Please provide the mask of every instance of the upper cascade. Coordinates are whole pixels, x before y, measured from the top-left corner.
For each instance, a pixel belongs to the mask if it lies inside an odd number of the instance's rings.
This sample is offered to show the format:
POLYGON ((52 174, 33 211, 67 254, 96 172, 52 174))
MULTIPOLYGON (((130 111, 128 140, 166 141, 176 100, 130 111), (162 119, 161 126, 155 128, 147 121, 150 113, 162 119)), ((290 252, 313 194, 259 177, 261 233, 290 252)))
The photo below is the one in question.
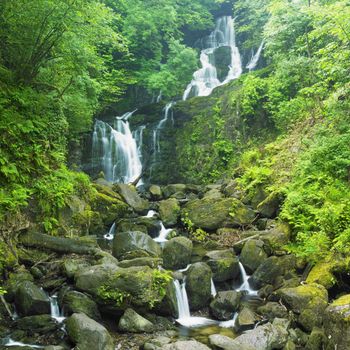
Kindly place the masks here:
POLYGON ((96 120, 94 128, 92 145, 93 153, 93 167, 104 172, 105 180, 112 182, 130 183, 138 179, 142 172, 141 151, 137 144, 137 139, 142 138, 142 129, 133 135, 131 131, 128 120, 135 111, 129 112, 120 117, 115 118, 114 128, 107 123, 100 120, 96 120))
POLYGON ((183 100, 187 100, 189 97, 200 96, 206 96, 210 95, 214 88, 227 83, 232 80, 239 78, 243 71, 241 59, 238 47, 236 45, 234 25, 234 19, 230 16, 225 16, 217 19, 214 31, 207 37, 203 41, 204 48, 201 52, 200 59, 202 67, 194 73, 192 81, 187 87, 183 96, 183 100), (215 59, 215 54, 218 48, 226 46, 230 48, 230 63, 228 67, 228 72, 226 76, 223 80, 219 80, 215 59))

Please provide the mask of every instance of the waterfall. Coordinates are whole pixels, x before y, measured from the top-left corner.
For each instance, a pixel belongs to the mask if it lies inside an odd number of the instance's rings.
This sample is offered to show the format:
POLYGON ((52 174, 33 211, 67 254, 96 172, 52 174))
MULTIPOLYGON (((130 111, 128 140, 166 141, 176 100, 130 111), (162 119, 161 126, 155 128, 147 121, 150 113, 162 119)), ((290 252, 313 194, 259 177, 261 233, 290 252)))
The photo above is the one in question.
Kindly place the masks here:
POLYGON ((248 275, 247 274, 242 263, 240 261, 239 263, 239 267, 242 278, 242 283, 238 289, 236 290, 239 291, 245 291, 251 296, 257 296, 257 291, 252 289, 250 286, 249 281, 250 276, 248 275))
POLYGON ((54 296, 49 297, 50 303, 51 317, 60 323, 64 321, 65 319, 63 312, 61 312, 58 304, 57 295, 52 295, 54 296))
POLYGON ((5 339, 5 343, 4 346, 11 347, 15 346, 18 347, 27 347, 34 348, 43 349, 46 347, 44 346, 37 345, 31 344, 26 344, 21 342, 15 341, 10 338, 6 338, 8 339, 5 339))
POLYGON ((218 86, 225 84, 234 79, 237 79, 242 73, 242 68, 241 59, 238 47, 236 46, 234 26, 234 21, 231 16, 224 16, 216 20, 216 26, 213 32, 208 37, 205 43, 205 47, 202 51, 200 56, 201 68, 194 73, 192 81, 187 87, 183 96, 183 100, 187 100, 190 95, 195 96, 207 96, 211 94, 212 90, 218 86), (215 50, 224 46, 230 47, 230 59, 229 72, 222 83, 218 78, 217 73, 217 69, 215 65, 215 50))
POLYGON ((219 326, 225 328, 233 328, 235 327, 238 316, 239 315, 238 312, 236 312, 233 317, 232 320, 224 321, 219 323, 219 326))
POLYGON ((211 294, 214 298, 215 297, 217 293, 213 279, 211 279, 211 294))
POLYGON ((161 229, 158 237, 153 240, 160 243, 168 241, 167 240, 167 237, 172 230, 173 229, 167 229, 165 228, 163 223, 161 221, 160 223, 161 229))
POLYGON ((156 102, 159 103, 162 99, 162 91, 160 91, 158 96, 157 97, 156 102))
POLYGON ((151 211, 148 211, 147 215, 146 215, 143 217, 150 218, 151 218, 155 216, 156 214, 157 216, 157 212, 153 210, 149 210, 151 211))
MULTIPOLYGON (((107 181, 114 182, 128 183, 132 182, 138 178, 142 171, 142 166, 139 152, 136 141, 131 132, 128 120, 134 112, 129 112, 120 117, 116 117, 114 128, 103 121, 97 120, 94 127, 93 138, 93 167, 103 171, 107 181)), ((140 132, 140 137, 142 136, 142 132, 140 132)))
POLYGON ((259 47, 256 53, 251 55, 253 56, 252 57, 250 61, 247 65, 246 68, 250 70, 248 71, 251 71, 255 69, 257 65, 264 47, 264 42, 263 40, 259 47))
POLYGON ((104 235, 104 238, 107 240, 113 240, 115 234, 115 230, 116 226, 115 221, 110 228, 107 234, 104 235))

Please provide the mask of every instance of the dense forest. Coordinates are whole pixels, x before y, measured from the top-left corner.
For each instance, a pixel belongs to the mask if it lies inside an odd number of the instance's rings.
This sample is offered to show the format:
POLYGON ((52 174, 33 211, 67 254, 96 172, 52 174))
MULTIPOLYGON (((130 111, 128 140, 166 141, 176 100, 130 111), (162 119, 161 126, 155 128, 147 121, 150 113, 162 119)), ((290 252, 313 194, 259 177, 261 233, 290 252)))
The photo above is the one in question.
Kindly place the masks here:
MULTIPOLYGON (((46 349, 115 349, 156 349, 307 349, 349 349, 350 282, 350 6, 349 1, 327 0, 4 0, 0 1, 0 189, 0 349, 38 345, 46 349), (110 122, 117 116, 129 132, 142 169, 132 181, 109 181, 105 169, 93 168, 93 144, 100 135, 117 138, 121 131, 110 122), (190 303, 186 322, 182 322, 180 295, 187 292, 190 303), (53 300, 67 311, 51 328, 53 300), (201 95, 200 73, 205 82, 215 73, 215 86, 201 95), (174 318, 188 331, 184 340, 172 322, 174 318), (210 315, 212 323, 189 319, 210 315), (149 334, 131 340, 129 333, 149 334), (272 336, 262 341, 259 329, 272 336), (97 328, 99 333, 96 339, 91 330, 97 328), (239 70, 234 71, 234 54, 239 70), (91 323, 78 317, 91 317, 91 323), (61 330, 64 321, 69 332, 61 330)), ((118 148, 111 152, 113 174, 118 171, 118 148)))

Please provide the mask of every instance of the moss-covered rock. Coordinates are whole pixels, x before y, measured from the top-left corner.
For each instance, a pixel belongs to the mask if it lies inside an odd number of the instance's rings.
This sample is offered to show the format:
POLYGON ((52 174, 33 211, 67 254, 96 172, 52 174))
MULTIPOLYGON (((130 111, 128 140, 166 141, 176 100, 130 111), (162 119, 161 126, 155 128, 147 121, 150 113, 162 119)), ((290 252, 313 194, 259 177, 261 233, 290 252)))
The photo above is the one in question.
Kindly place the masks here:
POLYGON ((334 261, 330 261, 328 262, 320 262, 315 265, 311 270, 306 280, 307 283, 316 283, 322 285, 327 289, 329 289, 335 285, 336 281, 336 279, 333 273, 333 271, 335 267, 334 261))
POLYGON ((137 258, 128 260, 124 260, 120 262, 118 262, 118 266, 124 268, 126 268, 134 266, 148 266, 151 268, 156 268, 160 265, 161 265, 163 260, 161 258, 145 257, 140 257, 142 258, 137 258))
POLYGON ((262 217, 271 218, 275 218, 281 205, 282 201, 279 195, 279 194, 274 193, 270 194, 270 195, 257 205, 257 209, 262 217))
POLYGON ((165 242, 163 250, 163 259, 164 267, 168 269, 177 270, 185 267, 190 263, 193 246, 192 242, 188 238, 182 237, 176 237, 166 242, 165 242))
POLYGON ((248 241, 244 244, 240 257, 240 260, 243 265, 250 274, 254 272, 268 257, 264 249, 264 242, 260 240, 253 239, 248 241))
POLYGON ((78 313, 84 313, 89 317, 95 320, 100 320, 101 316, 96 303, 91 298, 84 294, 76 291, 69 291, 64 294, 63 301, 63 305, 65 312, 69 314, 78 313))
POLYGON ((119 220, 117 226, 116 231, 118 232, 139 231, 147 234, 154 238, 158 236, 160 230, 160 226, 159 221, 155 218, 141 217, 137 217, 139 218, 130 218, 119 220))
POLYGON ((147 210, 149 209, 149 205, 148 201, 140 197, 140 196, 137 192, 135 187, 130 185, 124 184, 116 184, 113 188, 123 197, 126 203, 134 209, 134 211, 140 214, 146 214, 147 210))
POLYGON ((270 321, 273 321, 273 319, 278 318, 288 318, 288 309, 283 305, 277 302, 267 302, 265 305, 258 307, 257 312, 270 321))
POLYGON ((241 297, 241 293, 234 291, 224 291, 222 292, 218 292, 214 299, 210 304, 210 312, 216 319, 221 320, 228 320, 232 319, 234 313, 238 308, 240 303, 241 297))
POLYGON ((154 325, 149 321, 137 313, 133 310, 133 309, 130 308, 126 309, 123 315, 120 319, 118 325, 118 329, 123 332, 138 333, 149 333, 153 331, 154 329, 154 325))
POLYGON ((43 334, 53 331, 59 328, 59 327, 56 322, 50 315, 44 315, 46 314, 42 315, 29 316, 21 318, 16 321, 16 328, 20 329, 21 330, 28 331, 32 334, 36 333, 43 334))
POLYGON ((149 189, 150 194, 152 199, 158 201, 156 200, 161 200, 163 196, 161 187, 156 185, 151 185, 149 189))
POLYGON ((184 184, 170 184, 168 185, 163 187, 162 189, 163 195, 164 193, 164 198, 169 198, 173 195, 180 192, 185 193, 187 189, 187 186, 184 184))
POLYGON ((323 349, 323 347, 326 342, 326 337, 324 332, 323 329, 322 329, 318 327, 314 327, 310 335, 305 347, 306 350, 316 350, 323 349))
POLYGON ((271 251, 275 251, 278 250, 283 249, 284 246, 289 243, 290 239, 290 231, 289 227, 285 224, 278 223, 275 228, 274 227, 266 231, 262 231, 262 232, 263 233, 259 234, 259 237, 271 251))
POLYGON ((163 222, 165 226, 175 226, 178 221, 178 220, 180 213, 180 206, 178 200, 174 198, 169 198, 169 199, 161 201, 159 204, 159 211, 160 217, 163 222))
POLYGON ((258 320, 258 318, 254 311, 249 307, 248 306, 244 306, 240 311, 237 320, 238 326, 244 328, 253 326, 258 320))

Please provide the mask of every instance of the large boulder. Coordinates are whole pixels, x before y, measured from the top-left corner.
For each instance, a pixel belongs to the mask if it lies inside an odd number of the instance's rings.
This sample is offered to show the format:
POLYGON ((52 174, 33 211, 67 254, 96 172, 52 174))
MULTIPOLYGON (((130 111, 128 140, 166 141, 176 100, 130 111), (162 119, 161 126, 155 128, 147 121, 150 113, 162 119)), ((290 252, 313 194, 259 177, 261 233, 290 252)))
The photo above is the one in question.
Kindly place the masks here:
POLYGON ((216 319, 221 320, 231 320, 234 313, 238 308, 240 303, 241 296, 241 292, 232 291, 228 291, 218 292, 214 299, 210 304, 210 312, 216 319))
POLYGON ((118 328, 120 331, 124 332, 137 333, 141 333, 145 332, 148 333, 153 331, 154 329, 154 325, 149 321, 137 313, 133 310, 133 309, 130 308, 126 309, 123 315, 119 321, 118 328))
POLYGON ((288 309, 283 305, 277 302, 269 302, 264 305, 259 307, 258 306, 257 312, 264 317, 264 318, 270 320, 268 321, 273 321, 273 319, 278 318, 288 318, 288 309))
POLYGON ((134 266, 148 266, 152 268, 156 268, 163 263, 161 258, 146 257, 142 257, 140 258, 136 258, 128 260, 124 260, 120 262, 118 262, 118 266, 124 268, 126 268, 134 266))
POLYGON ((69 291, 64 294, 63 301, 63 305, 65 312, 69 314, 78 313, 83 313, 92 319, 99 320, 101 316, 96 303, 91 298, 84 294, 80 292, 74 291, 69 291))
POLYGON ((165 345, 160 349, 164 350, 210 350, 210 348, 203 344, 195 340, 180 340, 173 343, 165 345))
POLYGON ((303 285, 293 288, 282 288, 275 292, 275 295, 282 300, 283 304, 287 306, 291 310, 298 315, 298 323, 307 331, 311 332, 314 327, 322 325, 324 314, 328 301, 328 292, 323 286, 316 284, 311 284, 309 285, 303 285))
POLYGON ((324 327, 327 339, 326 349, 329 350, 335 349, 340 350, 345 350, 350 349, 350 294, 342 296, 331 303, 327 308, 325 312, 324 327))
POLYGON ((171 199, 164 200, 159 203, 159 211, 160 217, 163 222, 165 226, 173 226, 177 224, 180 213, 180 206, 178 200, 174 198, 169 198, 171 199))
POLYGON ((186 284, 187 295, 188 294, 189 303, 191 310, 197 310, 204 307, 208 305, 209 301, 211 298, 211 283, 212 273, 210 268, 207 264, 202 262, 192 264, 187 273, 186 284))
POLYGON ((72 342, 76 345, 74 349, 79 350, 114 350, 113 340, 106 328, 101 325, 84 314, 76 313, 67 319, 66 323, 66 327, 68 335, 72 342))
POLYGON ((162 188, 162 193, 163 191, 164 198, 168 198, 177 193, 181 193, 179 192, 185 193, 187 189, 187 186, 184 184, 171 184, 162 188))
POLYGON ((25 281, 20 284, 15 294, 15 304, 18 311, 21 315, 25 316, 45 314, 50 314, 50 302, 48 297, 43 290, 38 287, 33 283, 29 281, 25 281))
POLYGON ((192 242, 188 238, 182 237, 176 237, 166 242, 165 242, 163 250, 163 257, 164 267, 168 269, 177 270, 185 267, 190 263, 193 246, 192 242))
POLYGON ((115 184, 114 188, 124 199, 126 203, 134 209, 134 211, 140 214, 146 214, 149 208, 149 204, 148 201, 140 197, 140 196, 137 192, 135 187, 127 184, 115 184))
POLYGON ((161 255, 161 248, 151 237, 144 233, 136 231, 132 232, 124 232, 116 234, 113 241, 113 256, 120 260, 136 258, 139 257, 152 256, 156 257, 161 255))
POLYGON ((207 253, 204 257, 204 261, 209 265, 212 271, 213 275, 213 280, 216 282, 222 282, 235 279, 239 274, 239 259, 234 253, 232 249, 228 249, 226 250, 221 250, 211 251, 207 253))
POLYGON ((154 217, 137 217, 139 218, 135 218, 123 219, 119 221, 117 227, 116 231, 118 232, 139 231, 147 234, 151 236, 152 237, 157 237, 159 233, 160 229, 160 225, 158 219, 154 217))
POLYGON ((151 185, 149 189, 150 194, 153 200, 161 200, 162 198, 162 191, 160 186, 156 185, 151 185))
POLYGON ((257 205, 257 209, 262 217, 271 218, 275 218, 281 205, 282 201, 280 195, 279 195, 275 193, 270 194, 270 195, 257 205))
POLYGON ((34 316, 30 316, 19 318, 16 322, 16 328, 17 328, 24 331, 28 331, 31 333, 35 333, 44 334, 55 330, 59 328, 56 321, 49 315, 36 315, 34 316))
POLYGON ((268 256, 264 250, 264 242, 260 240, 252 239, 253 240, 249 240, 245 243, 243 248, 241 252, 240 259, 241 262, 247 271, 247 272, 251 274, 252 273, 260 266, 262 262, 266 260, 268 256))
POLYGON ((205 199, 200 199, 191 201, 184 207, 184 216, 188 215, 188 219, 196 226, 206 230, 213 231, 223 227, 236 227, 249 224, 253 222, 255 218, 255 212, 236 199, 229 198, 219 199, 203 198, 205 199))

